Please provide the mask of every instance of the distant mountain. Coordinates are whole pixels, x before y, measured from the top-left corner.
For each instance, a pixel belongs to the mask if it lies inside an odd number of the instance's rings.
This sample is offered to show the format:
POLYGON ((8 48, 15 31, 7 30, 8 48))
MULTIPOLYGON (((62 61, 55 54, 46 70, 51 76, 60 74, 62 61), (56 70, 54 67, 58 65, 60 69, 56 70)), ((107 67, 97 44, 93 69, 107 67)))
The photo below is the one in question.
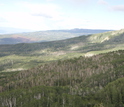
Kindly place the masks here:
MULTIPOLYGON (((124 107, 124 29, 116 31, 112 31, 101 33, 84 36, 81 36, 63 40, 35 43, 24 43, 8 45, 6 44, 0 46, 0 107, 61 107, 124 107)), ((28 41, 27 38, 24 38, 25 41, 28 41)), ((21 40, 21 38, 17 37, 18 40, 21 40)))
POLYGON ((97 29, 84 29, 74 28, 76 29, 64 30, 50 30, 56 32, 61 31, 59 32, 64 32, 77 33, 83 33, 84 35, 87 34, 85 35, 92 34, 101 33, 111 31, 113 30, 109 30, 97 29))
POLYGON ((30 43, 37 42, 50 41, 61 40, 70 38, 79 36, 84 35, 94 34, 97 33, 101 33, 106 32, 111 30, 99 30, 95 29, 97 30, 93 29, 95 30, 91 29, 72 29, 70 30, 56 30, 40 31, 34 32, 22 33, 8 34, 4 35, 0 35, 0 44, 10 44, 25 43, 30 43))
MULTIPOLYGON (((100 53, 104 53, 112 51, 121 50, 123 50, 124 48, 124 29, 121 30, 105 32, 103 33, 96 34, 84 36, 81 36, 63 40, 46 42, 34 43, 24 43, 9 45, 0 45, 0 65, 1 71, 13 71, 31 68, 32 67, 37 66, 44 63, 61 59, 65 59, 82 56, 86 56, 87 57, 95 55, 100 53)), ((25 41, 28 41, 26 38, 25 41)))

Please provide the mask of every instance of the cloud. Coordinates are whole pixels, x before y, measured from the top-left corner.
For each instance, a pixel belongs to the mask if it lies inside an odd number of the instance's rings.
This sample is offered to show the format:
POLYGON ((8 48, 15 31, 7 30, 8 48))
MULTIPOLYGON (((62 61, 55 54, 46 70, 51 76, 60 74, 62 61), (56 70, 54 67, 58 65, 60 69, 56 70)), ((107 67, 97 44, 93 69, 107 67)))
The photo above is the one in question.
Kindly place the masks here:
POLYGON ((7 22, 7 20, 5 18, 1 17, 0 18, 0 22, 7 22))
POLYGON ((84 4, 89 2, 90 1, 92 0, 67 0, 70 1, 72 3, 77 4, 75 5, 79 4, 78 5, 80 4, 84 4))
POLYGON ((4 4, 0 3, 0 6, 4 6, 4 4))
POLYGON ((63 20, 62 20, 57 23, 56 24, 57 27, 61 29, 63 28, 66 29, 81 28, 85 27, 89 22, 90 24, 90 20, 78 18, 73 18, 75 17, 71 18, 73 17, 64 17, 63 20))
POLYGON ((35 16, 39 16, 47 18, 52 18, 52 16, 42 13, 35 13, 31 15, 35 16))
POLYGON ((89 0, 71 0, 69 1, 78 2, 85 2, 89 0))
POLYGON ((116 11, 123 11, 124 13, 124 5, 117 5, 110 8, 113 10, 116 11))
POLYGON ((103 5, 107 5, 108 3, 104 0, 98 0, 98 3, 103 5))
POLYGON ((45 4, 32 3, 25 2, 21 2, 17 4, 19 5, 19 6, 25 10, 26 11, 19 12, 21 11, 17 11, 13 12, 12 11, 6 12, 2 12, 0 15, 0 26, 8 27, 19 28, 35 30, 44 30, 57 29, 57 26, 55 26, 55 23, 58 23, 61 19, 62 21, 64 16, 63 14, 59 9, 61 8, 58 5, 49 3, 45 4))
POLYGON ((45 19, 40 17, 35 17, 29 14, 22 12, 8 12, 4 13, 3 17, 8 21, 6 22, 2 22, 1 21, 0 26, 9 27, 17 28, 30 29, 38 29, 36 28, 41 29, 39 28, 43 29, 47 29, 48 28, 45 24, 45 19))
POLYGON ((24 3, 26 4, 24 4, 26 8, 28 8, 33 16, 38 16, 46 18, 52 18, 60 16, 61 12, 59 11, 60 7, 54 4, 33 4, 26 2, 24 3))
POLYGON ((55 1, 53 0, 45 0, 49 2, 50 1, 55 1))

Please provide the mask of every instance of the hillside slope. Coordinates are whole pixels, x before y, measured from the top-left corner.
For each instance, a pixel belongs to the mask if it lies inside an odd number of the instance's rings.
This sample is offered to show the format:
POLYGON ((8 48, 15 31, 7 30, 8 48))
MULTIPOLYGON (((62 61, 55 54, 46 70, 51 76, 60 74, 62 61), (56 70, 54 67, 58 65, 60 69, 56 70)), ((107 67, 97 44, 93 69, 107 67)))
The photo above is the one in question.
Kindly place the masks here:
POLYGON ((18 72, 20 73, 14 72, 16 73, 11 74, 11 76, 7 76, 7 73, 2 73, 2 74, 0 78, 0 106, 3 107, 22 107, 28 107, 26 106, 35 107, 47 107, 45 106, 52 107, 116 107, 118 106, 123 107, 124 103, 124 90, 123 92, 124 86, 123 87, 124 79, 124 51, 120 50, 121 51, 116 51, 108 53, 98 55, 91 57, 87 57, 89 58, 83 57, 75 58, 67 60, 59 61, 53 63, 41 65, 41 66, 29 70, 18 72))
POLYGON ((60 59, 65 59, 74 57, 85 56, 90 56, 101 53, 104 53, 116 50, 124 49, 124 30, 121 30, 117 31, 112 31, 104 33, 90 35, 86 36, 82 36, 74 38, 64 40, 47 42, 37 43, 22 44, 8 45, 0 45, 0 54, 1 58, 0 61, 1 71, 5 71, 4 70, 8 71, 12 71, 25 69, 39 65, 43 63, 60 59))
POLYGON ((35 32, 21 33, 8 34, 4 35, 0 35, 0 44, 11 44, 24 43, 28 43, 41 42, 50 41, 57 40, 61 40, 69 38, 76 37, 81 35, 85 35, 99 33, 110 31, 111 30, 105 30, 89 29, 72 29, 70 30, 55 30, 39 31, 35 32))

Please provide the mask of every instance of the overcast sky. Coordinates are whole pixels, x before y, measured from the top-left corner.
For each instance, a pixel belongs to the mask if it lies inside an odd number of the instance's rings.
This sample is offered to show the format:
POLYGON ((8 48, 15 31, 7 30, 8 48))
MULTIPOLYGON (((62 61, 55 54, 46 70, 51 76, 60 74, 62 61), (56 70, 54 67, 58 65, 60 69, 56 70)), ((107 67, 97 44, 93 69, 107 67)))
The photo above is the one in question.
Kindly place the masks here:
POLYGON ((0 27, 8 27, 19 28, 35 30, 45 30, 64 29, 82 28, 95 29, 112 29, 116 30, 123 29, 124 27, 124 0, 0 0, 0 27))

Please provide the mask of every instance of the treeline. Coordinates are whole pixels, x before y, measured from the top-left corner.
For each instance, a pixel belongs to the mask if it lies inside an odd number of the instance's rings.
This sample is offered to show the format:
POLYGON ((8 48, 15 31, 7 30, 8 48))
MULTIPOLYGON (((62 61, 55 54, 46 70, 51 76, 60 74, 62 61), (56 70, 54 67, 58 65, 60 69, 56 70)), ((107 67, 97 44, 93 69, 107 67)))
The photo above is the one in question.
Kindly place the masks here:
POLYGON ((49 64, 45 64, 35 68, 29 69, 31 70, 22 71, 16 74, 13 74, 13 76, 9 77, 0 78, 1 82, 3 82, 0 87, 0 106, 3 107, 26 107, 30 105, 30 107, 124 107, 124 85, 123 87, 124 79, 124 51, 120 50, 121 51, 109 52, 111 53, 102 54, 91 57, 85 58, 87 57, 82 57, 65 60, 61 61, 57 61, 49 64))
POLYGON ((23 43, 11 45, 0 45, 0 57, 13 54, 24 55, 29 55, 33 52, 39 50, 47 49, 51 49, 52 51, 63 50, 65 49, 66 51, 66 48, 70 45, 82 42, 85 44, 87 42, 86 38, 87 39, 90 35, 88 36, 82 36, 74 38, 64 40, 54 41, 49 42, 33 43, 23 43))
POLYGON ((124 107, 124 77, 119 79, 118 79, 115 81, 108 84, 104 89, 99 91, 96 96, 98 99, 99 97, 99 102, 100 100, 103 104, 104 102, 105 107, 124 107))
MULTIPOLYGON (((94 38, 94 35, 90 35, 77 37, 69 39, 56 41, 47 42, 35 43, 25 43, 10 45, 0 45, 0 57, 14 54, 21 55, 32 55, 32 54, 36 55, 35 51, 38 51, 46 49, 50 49, 51 52, 58 51, 72 51, 70 45, 71 47, 71 45, 75 45, 79 46, 79 48, 75 50, 73 50, 73 52, 75 51, 76 52, 80 52, 85 53, 91 51, 97 51, 101 50, 112 49, 118 46, 119 46, 123 45, 124 41, 124 33, 120 34, 117 35, 119 36, 110 37, 110 39, 108 40, 104 40, 106 41, 102 42, 102 39, 99 38, 104 38, 104 35, 98 35, 98 38, 96 39, 90 40, 90 38, 94 38)), ((108 38, 110 35, 111 34, 108 34, 108 38)))

